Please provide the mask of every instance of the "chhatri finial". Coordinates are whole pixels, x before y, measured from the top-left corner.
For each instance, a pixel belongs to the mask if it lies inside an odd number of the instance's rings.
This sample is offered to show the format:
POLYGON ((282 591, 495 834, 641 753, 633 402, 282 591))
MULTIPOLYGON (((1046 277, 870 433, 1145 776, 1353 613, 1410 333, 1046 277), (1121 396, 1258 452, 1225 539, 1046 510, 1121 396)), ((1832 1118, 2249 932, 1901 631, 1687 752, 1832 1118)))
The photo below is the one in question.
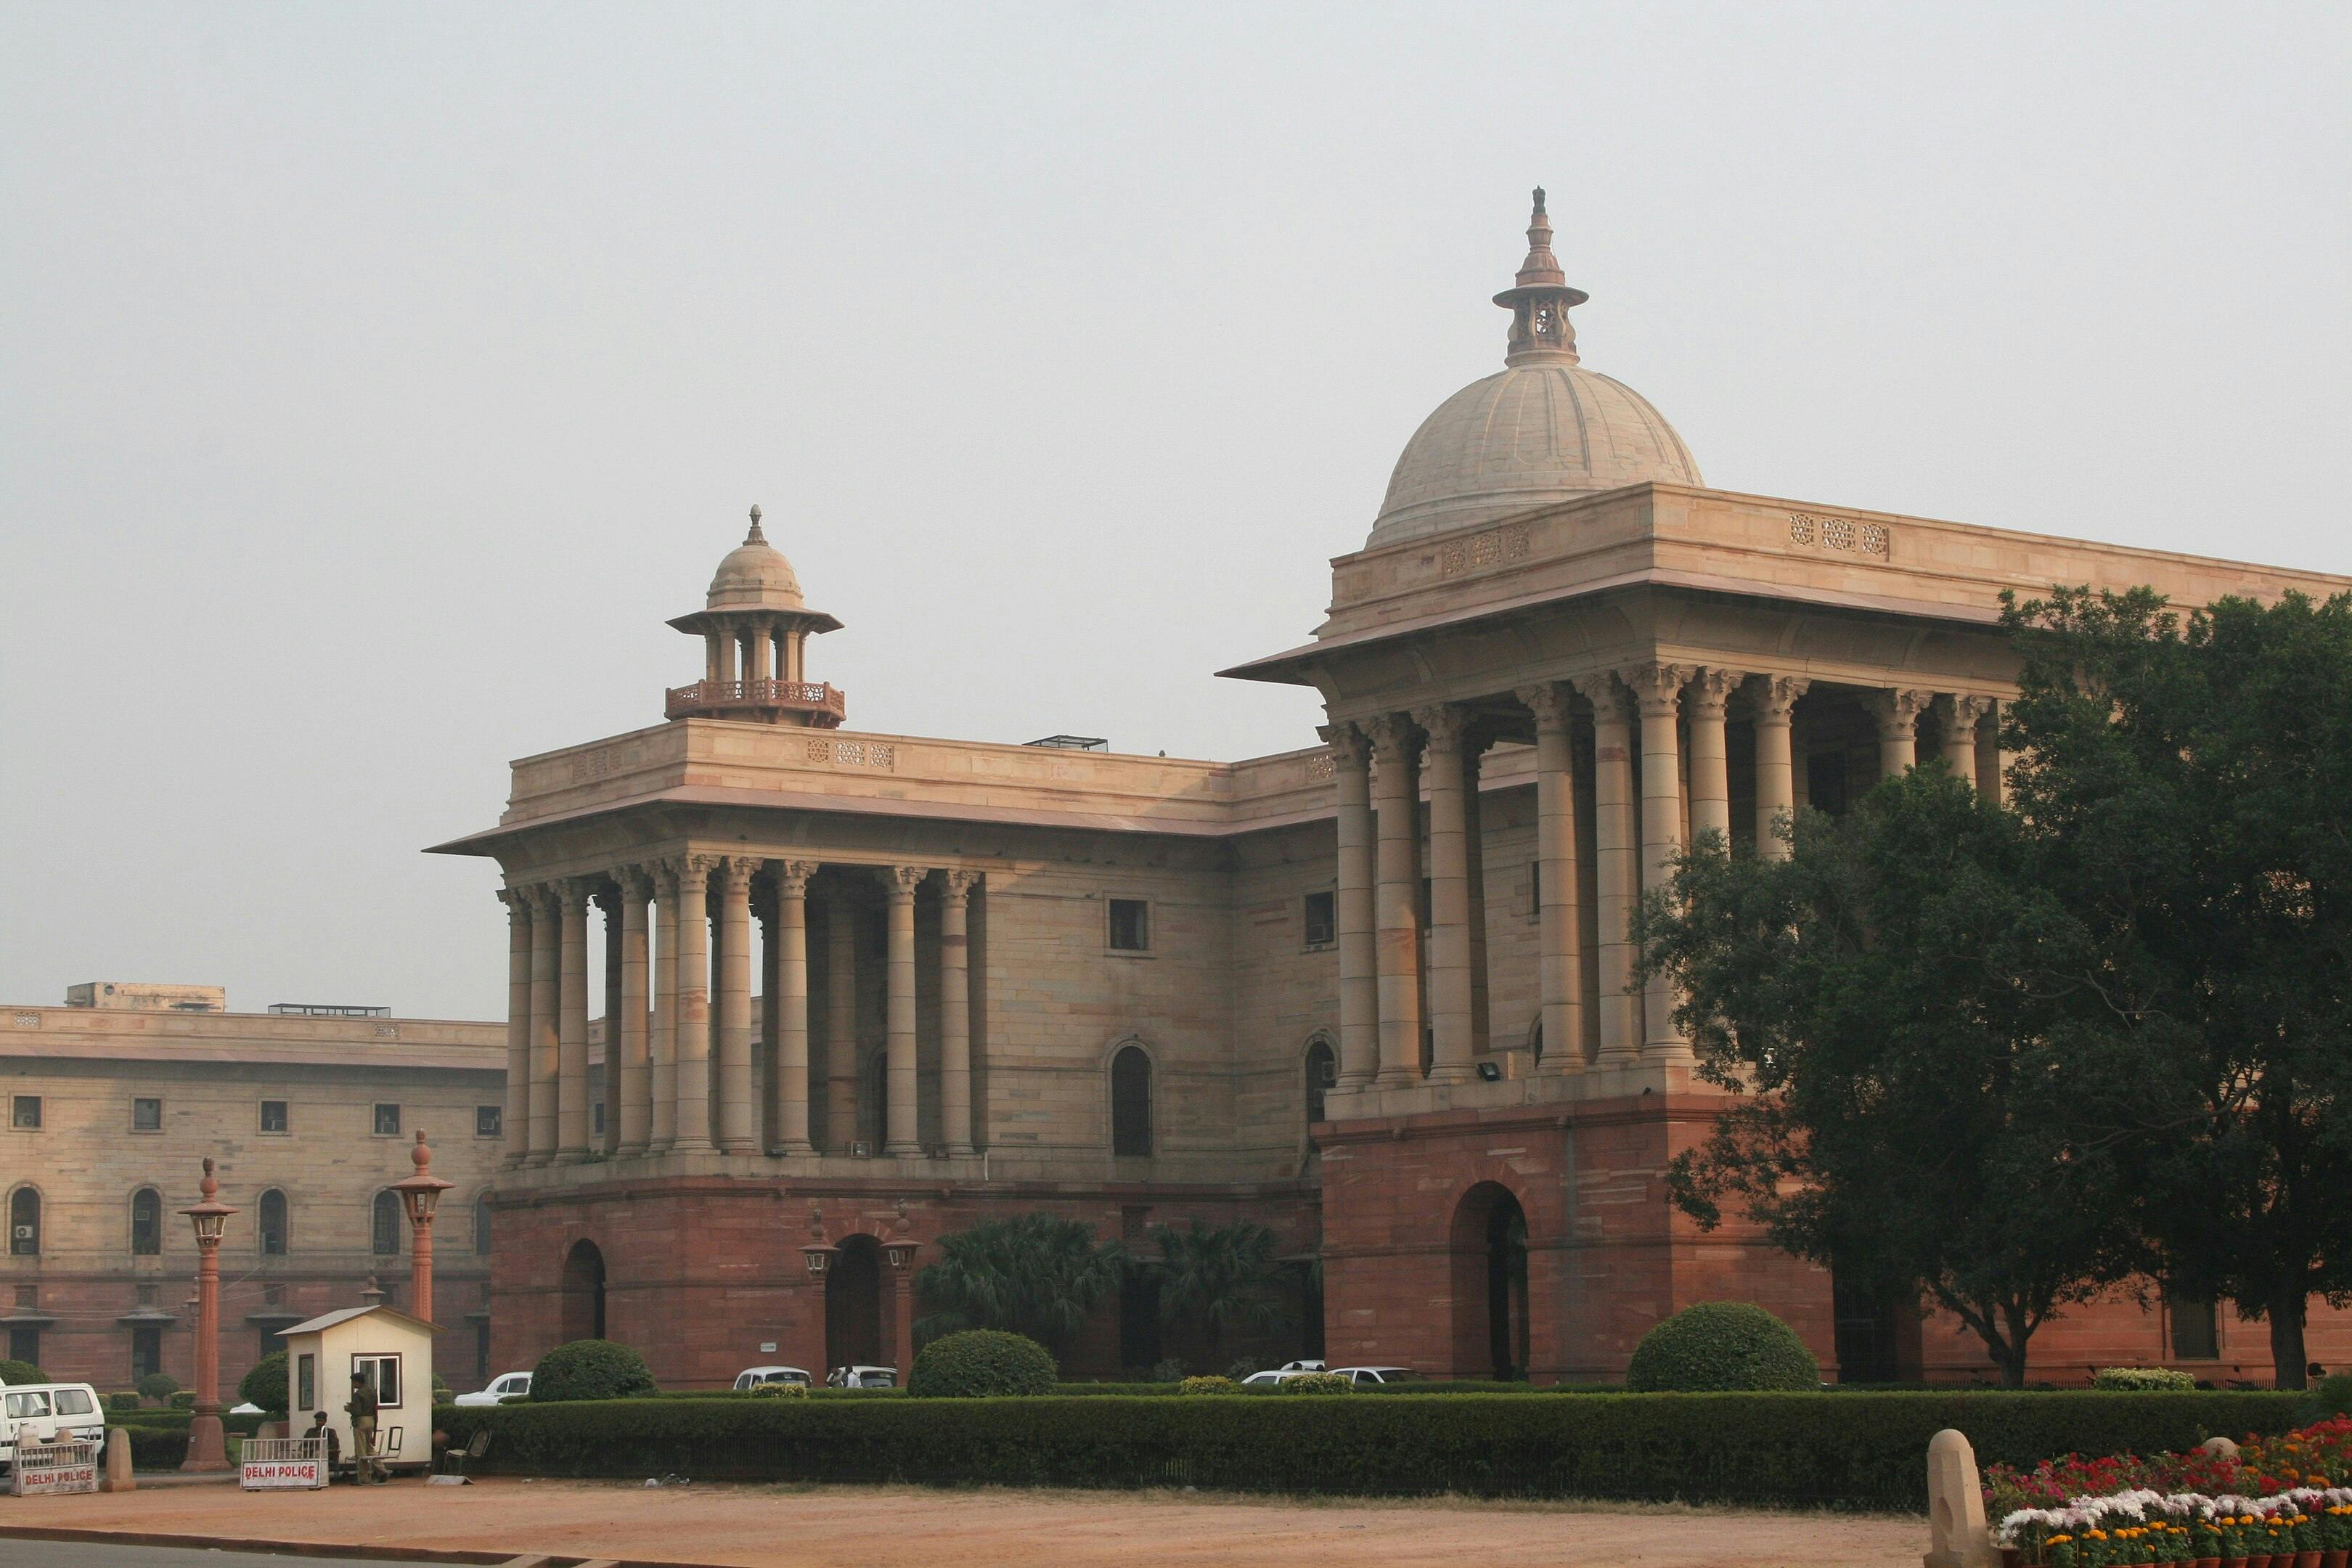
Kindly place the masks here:
POLYGON ((1514 321, 1509 334, 1507 364, 1514 366, 1545 363, 1572 364, 1578 363, 1573 329, 1567 318, 1568 310, 1590 298, 1584 291, 1570 287, 1551 247, 1553 232, 1547 215, 1544 188, 1534 188, 1532 210, 1527 232, 1528 249, 1511 288, 1494 297, 1495 303, 1514 312, 1514 321))
POLYGON ((755 503, 750 510, 751 528, 744 543, 765 542, 761 525, 762 513, 761 508, 755 503))

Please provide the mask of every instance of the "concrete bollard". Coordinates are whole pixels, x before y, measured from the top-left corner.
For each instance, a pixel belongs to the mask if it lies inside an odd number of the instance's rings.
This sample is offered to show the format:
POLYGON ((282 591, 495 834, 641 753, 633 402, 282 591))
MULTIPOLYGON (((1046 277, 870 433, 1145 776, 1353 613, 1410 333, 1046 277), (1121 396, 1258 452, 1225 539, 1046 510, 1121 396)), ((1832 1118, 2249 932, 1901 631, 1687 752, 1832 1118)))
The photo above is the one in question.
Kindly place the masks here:
POLYGON ((135 1490, 130 1435, 127 1429, 117 1426, 109 1428, 106 1435, 104 1462, 101 1489, 107 1493, 135 1490))
POLYGON ((1963 1434, 1955 1429, 1945 1429, 1931 1438, 1927 1456, 1931 1546, 1923 1560, 1926 1568, 1998 1568, 2001 1558, 1990 1541, 1979 1473, 1972 1447, 1963 1434))

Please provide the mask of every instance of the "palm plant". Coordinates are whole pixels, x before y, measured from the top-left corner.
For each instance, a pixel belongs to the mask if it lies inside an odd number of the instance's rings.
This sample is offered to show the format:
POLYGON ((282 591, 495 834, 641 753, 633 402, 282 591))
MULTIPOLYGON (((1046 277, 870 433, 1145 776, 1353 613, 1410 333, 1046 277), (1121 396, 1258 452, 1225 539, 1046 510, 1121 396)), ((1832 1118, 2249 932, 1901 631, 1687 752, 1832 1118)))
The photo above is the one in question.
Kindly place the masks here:
POLYGON ((986 1328, 1019 1332, 1052 1346, 1065 1345, 1079 1332, 1095 1304, 1118 1290, 1126 1265, 1126 1251, 1117 1241, 1097 1244, 1092 1229, 1079 1222, 1035 1212, 988 1222, 940 1239, 939 1259, 920 1270, 914 1284, 923 1301, 935 1310, 914 1325, 916 1336, 924 1341, 961 1329, 986 1328))
POLYGON ((1195 1219, 1185 1231, 1166 1226, 1152 1226, 1150 1236, 1160 1250, 1160 1259, 1153 1268, 1159 1279, 1160 1314, 1166 1323, 1189 1322, 1199 1325, 1213 1363, 1228 1331, 1268 1332, 1286 1321, 1285 1266, 1276 1258, 1276 1237, 1265 1226, 1247 1221, 1211 1227, 1195 1219))

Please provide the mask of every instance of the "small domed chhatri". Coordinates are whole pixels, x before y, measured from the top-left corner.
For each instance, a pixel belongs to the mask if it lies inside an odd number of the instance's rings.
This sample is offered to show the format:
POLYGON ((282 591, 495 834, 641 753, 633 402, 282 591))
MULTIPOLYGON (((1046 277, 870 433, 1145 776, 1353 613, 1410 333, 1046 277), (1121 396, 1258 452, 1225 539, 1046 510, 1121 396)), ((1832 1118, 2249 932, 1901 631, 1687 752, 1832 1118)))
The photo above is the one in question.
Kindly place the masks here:
POLYGON ((845 718, 845 698, 836 688, 805 679, 804 659, 807 637, 840 628, 837 618, 808 609, 792 563, 763 536, 760 507, 750 510, 751 528, 744 541, 722 560, 709 584, 705 610, 676 618, 668 625, 706 639, 706 669, 703 680, 666 692, 666 718, 702 717, 824 728, 838 727, 845 718))
POLYGON ((1477 524, 1551 502, 1652 480, 1702 486, 1696 464, 1673 427, 1643 397, 1618 381, 1581 367, 1568 311, 1590 296, 1570 286, 1550 247, 1551 230, 1538 187, 1528 233, 1529 249, 1513 287, 1495 296, 1495 303, 1513 311, 1505 370, 1464 388, 1442 404, 1413 434, 1396 466, 1366 548, 1375 548, 1477 524))

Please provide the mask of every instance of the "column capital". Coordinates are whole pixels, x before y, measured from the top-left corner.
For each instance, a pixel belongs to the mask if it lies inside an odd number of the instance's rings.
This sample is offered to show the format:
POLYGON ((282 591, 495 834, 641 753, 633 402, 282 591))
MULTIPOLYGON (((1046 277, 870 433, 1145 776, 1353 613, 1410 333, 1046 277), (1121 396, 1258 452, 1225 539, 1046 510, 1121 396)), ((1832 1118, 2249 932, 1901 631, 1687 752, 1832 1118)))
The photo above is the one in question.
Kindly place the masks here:
POLYGON ((1567 682, 1542 682, 1518 688, 1515 694, 1519 701, 1534 714, 1539 732, 1565 730, 1570 712, 1567 682))
POLYGON ((964 868, 948 868, 943 871, 943 895, 949 902, 958 904, 965 902, 971 891, 982 884, 985 874, 980 870, 964 868))
POLYGON ((1790 721, 1794 704, 1810 688, 1810 679, 1780 675, 1759 674, 1751 678, 1748 691, 1754 717, 1759 722, 1784 724, 1790 721))
POLYGON ((1370 755, 1370 742, 1363 730, 1352 722, 1337 722, 1318 727, 1318 733, 1327 743, 1336 763, 1356 768, 1366 766, 1370 755))
POLYGON ((1721 719, 1729 698, 1747 679, 1746 671, 1707 667, 1699 670, 1689 683, 1686 700, 1694 715, 1713 719, 1721 719))
POLYGON ((1862 703, 1876 722, 1882 739, 1907 739, 1915 736, 1916 718, 1927 706, 1934 693, 1921 689, 1898 688, 1871 690, 1863 693, 1862 703))
POLYGON ((929 875, 931 868, 916 866, 892 866, 881 868, 885 879, 885 891, 893 902, 911 902, 920 883, 929 875))
POLYGON ((730 897, 747 893, 752 878, 762 864, 758 858, 745 855, 726 855, 709 858, 716 861, 715 868, 720 872, 722 888, 730 897))
POLYGON ((509 885, 497 889, 495 896, 509 910, 510 919, 527 922, 530 917, 530 897, 526 888, 509 885))
POLYGON ((1468 712, 1462 705, 1452 703, 1436 703, 1420 706, 1411 710, 1411 718, 1425 734, 1427 745, 1432 752, 1460 750, 1466 734, 1468 712))
POLYGON ((1616 672, 1608 669, 1573 676, 1569 681, 1595 709, 1597 717, 1604 721, 1612 718, 1622 720, 1625 715, 1626 692, 1616 672))
POLYGON ((656 868, 641 864, 629 864, 615 868, 614 875, 625 900, 641 903, 654 895, 656 875, 656 868))
POLYGON ((1412 720, 1403 713, 1383 713, 1365 721, 1363 726, 1371 742, 1375 758, 1385 766, 1409 765, 1413 760, 1419 742, 1419 732, 1412 720))
POLYGON ((1979 722, 1989 715, 1994 708, 1996 700, 1987 696, 1966 694, 1948 694, 1938 698, 1946 721, 1961 731, 1973 731, 1979 722))
POLYGON ((1673 717, 1683 688, 1696 673, 1692 666, 1665 663, 1646 663, 1619 670, 1618 675, 1633 696, 1638 710, 1643 718, 1673 717))
POLYGON ((779 897, 799 900, 805 897, 808 881, 818 869, 818 862, 799 860, 784 860, 774 863, 773 877, 779 897))
POLYGON ((609 915, 618 914, 621 900, 621 888, 614 881, 604 878, 593 879, 593 886, 589 897, 591 902, 609 915))
POLYGON ((672 858, 671 863, 680 879, 697 877, 707 878, 720 867, 728 857, 708 853, 688 853, 672 858))

